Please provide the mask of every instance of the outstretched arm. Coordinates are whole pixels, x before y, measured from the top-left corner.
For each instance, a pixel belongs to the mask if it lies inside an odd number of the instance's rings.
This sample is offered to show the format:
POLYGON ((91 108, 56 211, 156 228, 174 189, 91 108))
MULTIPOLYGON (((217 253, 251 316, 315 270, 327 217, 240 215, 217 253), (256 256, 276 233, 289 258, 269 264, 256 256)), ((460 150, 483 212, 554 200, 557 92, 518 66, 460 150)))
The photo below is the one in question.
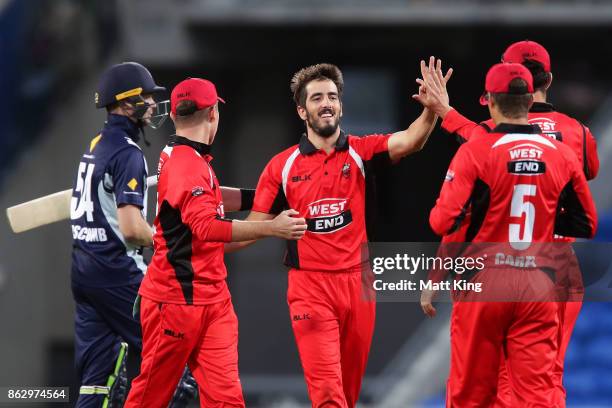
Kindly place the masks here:
POLYGON ((426 70, 423 61, 421 71, 423 77, 416 80, 420 86, 419 93, 425 96, 415 98, 424 106, 432 111, 438 116, 442 118, 441 128, 451 134, 455 134, 464 141, 470 140, 468 139, 478 133, 487 132, 485 128, 465 117, 450 106, 448 93, 446 89, 446 84, 452 73, 452 67, 445 76, 441 69, 441 65, 439 62, 433 70, 430 58, 430 64, 426 70))
MULTIPOLYGON (((420 102, 424 107, 422 114, 405 130, 392 134, 389 139, 388 144, 389 153, 391 160, 395 161, 400 159, 405 156, 421 150, 427 141, 435 125, 437 118, 436 114, 427 105, 429 98, 424 87, 420 87, 418 94, 411 96, 416 100, 420 102)), ((421 60, 421 72, 423 76, 427 72, 435 72, 438 68, 441 72, 441 67, 442 61, 438 59, 436 63, 435 57, 431 57, 428 66, 421 60)), ((452 69, 450 69, 447 74, 446 80, 448 80, 452 74, 452 69)), ((446 92, 445 87, 443 92, 446 92)))
MULTIPOLYGON (((246 240, 248 241, 226 243, 224 249, 225 253, 229 253, 238 251, 247 247, 255 243, 257 240, 246 240)), ((273 219, 275 215, 255 211, 251 211, 247 217, 244 221, 268 221, 273 219)))

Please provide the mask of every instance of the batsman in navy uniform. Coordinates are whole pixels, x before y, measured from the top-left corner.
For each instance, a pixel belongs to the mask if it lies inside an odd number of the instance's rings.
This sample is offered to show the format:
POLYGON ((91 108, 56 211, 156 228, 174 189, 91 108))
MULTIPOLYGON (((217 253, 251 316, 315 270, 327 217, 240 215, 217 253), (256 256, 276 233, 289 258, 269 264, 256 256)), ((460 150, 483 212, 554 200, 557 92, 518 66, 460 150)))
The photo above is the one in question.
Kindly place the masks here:
MULTIPOLYGON (((147 164, 138 142, 145 126, 158 127, 165 118, 164 102, 157 103, 154 99, 166 89, 156 85, 149 71, 138 63, 128 62, 112 66, 101 77, 95 97, 96 108, 106 108, 109 115, 102 131, 89 142, 79 164, 71 201, 71 223, 73 239, 72 266, 72 291, 76 305, 75 316, 75 357, 80 383, 77 407, 121 407, 127 394, 126 361, 128 346, 139 354, 142 347, 140 322, 132 316, 133 307, 146 267, 142 254, 143 247, 152 247, 152 229, 146 221, 147 183, 147 164)), ((194 397, 197 386, 187 371, 180 382, 171 405, 173 407, 185 406, 188 400, 194 397)))

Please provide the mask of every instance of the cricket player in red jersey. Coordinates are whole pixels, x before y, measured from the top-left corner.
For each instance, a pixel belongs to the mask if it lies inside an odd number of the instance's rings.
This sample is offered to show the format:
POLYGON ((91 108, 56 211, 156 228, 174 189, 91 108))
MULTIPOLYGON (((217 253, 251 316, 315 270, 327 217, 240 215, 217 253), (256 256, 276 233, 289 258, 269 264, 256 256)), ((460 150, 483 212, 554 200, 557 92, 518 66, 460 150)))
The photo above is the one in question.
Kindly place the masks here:
POLYGON ((142 298, 140 311, 143 336, 141 373, 133 382, 125 407, 166 407, 187 363, 199 386, 201 407, 245 407, 238 372, 238 324, 226 282, 226 268, 224 262, 224 243, 274 236, 290 240, 299 239, 307 229, 304 219, 291 217, 297 213, 292 210, 284 211, 273 220, 248 222, 225 219, 221 188, 212 168, 210 150, 216 134, 219 121, 218 98, 215 86, 206 79, 190 78, 179 83, 173 90, 171 96, 171 117, 175 124, 177 134, 172 136, 161 154, 158 169, 158 212, 155 219, 154 254, 139 291, 142 298))
MULTIPOLYGON (((596 211, 580 163, 569 147, 542 134, 539 127, 528 123, 528 111, 532 103, 533 81, 531 73, 522 65, 509 63, 494 65, 487 74, 484 97, 496 127, 486 134, 474 136, 460 148, 451 163, 438 200, 430 215, 431 228, 439 235, 451 234, 461 223, 468 206, 472 206, 468 240, 474 242, 508 242, 510 247, 528 247, 532 243, 551 242, 554 233, 578 237, 592 237, 596 229, 596 211), (533 154, 528 167, 522 164, 522 148, 533 154), (556 213, 561 206, 565 212, 556 213)), ((459 302, 454 303, 451 321, 451 370, 447 388, 447 407, 489 407, 495 405, 502 350, 504 349, 513 393, 512 407, 557 407, 553 369, 558 349, 558 311, 556 302, 459 302)), ((532 285, 544 291, 554 292, 554 282, 540 268, 509 268, 489 266, 472 276, 472 281, 515 289, 519 292, 529 291, 532 285)), ((438 77, 432 88, 428 82, 426 92, 434 93, 445 88, 438 77)), ((447 103, 441 113, 446 116, 453 110, 447 103)))
MULTIPOLYGON (((538 125, 542 133, 567 145, 574 152, 588 181, 595 178, 599 169, 599 161, 596 148, 596 141, 588 128, 577 120, 554 110, 553 106, 547 102, 547 92, 552 82, 551 63, 549 53, 543 46, 533 41, 520 41, 510 45, 503 54, 502 61, 523 64, 532 73, 534 84, 534 102, 529 112, 529 123, 538 125)), ((565 408, 566 393, 562 381, 565 355, 575 323, 580 312, 583 290, 580 277, 577 272, 575 277, 568 278, 572 281, 561 284, 570 288, 569 301, 560 303, 559 308, 560 329, 559 334, 559 349, 555 367, 556 403, 565 408)), ((458 136, 459 140, 466 141, 478 134, 485 134, 495 126, 492 119, 476 124, 452 109, 447 115, 443 116, 442 129, 458 136)), ((503 365, 500 374, 498 407, 510 407, 511 390, 505 365, 503 365)), ((444 238, 443 242, 462 240, 468 222, 464 222, 462 227, 453 235, 444 238)), ((573 242, 573 238, 554 236, 556 242, 573 242)), ((567 270, 579 272, 577 266, 571 265, 567 270)))
MULTIPOLYGON (((292 77, 291 87, 298 114, 307 127, 298 144, 276 155, 265 167, 259 181, 251 214, 247 219, 263 220, 271 218, 286 208, 295 208, 306 220, 309 229, 300 241, 287 241, 286 265, 290 267, 287 298, 291 320, 312 406, 350 408, 356 405, 368 357, 375 320, 375 302, 367 300, 362 290, 362 265, 367 261, 362 258, 362 245, 367 243, 366 226, 366 180, 373 162, 393 162, 421 149, 435 125, 436 117, 427 109, 405 130, 391 134, 380 134, 358 137, 346 134, 339 127, 342 111, 343 80, 341 71, 333 64, 320 64, 303 68, 292 77)), ((412 97, 422 103, 426 95, 420 93, 412 97)), ((425 63, 421 61, 421 69, 425 69, 425 63)))

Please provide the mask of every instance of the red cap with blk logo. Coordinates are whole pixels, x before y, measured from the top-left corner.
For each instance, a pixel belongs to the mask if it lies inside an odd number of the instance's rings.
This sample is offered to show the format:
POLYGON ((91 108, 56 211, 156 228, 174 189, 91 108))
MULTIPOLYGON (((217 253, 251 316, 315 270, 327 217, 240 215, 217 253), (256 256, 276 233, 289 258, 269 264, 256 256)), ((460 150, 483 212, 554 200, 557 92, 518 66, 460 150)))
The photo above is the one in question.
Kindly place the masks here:
MULTIPOLYGON (((171 93, 171 112, 176 115, 177 113, 176 109, 179 102, 189 100, 195 103, 197 110, 201 110, 213 106, 219 101, 225 103, 223 99, 218 96, 216 88, 214 84, 207 80, 199 78, 188 78, 175 86, 171 93)), ((180 115, 188 115, 195 112, 196 109, 186 112, 181 112, 180 115)))
POLYGON ((502 62, 515 63, 523 63, 527 60, 531 60, 542 64, 545 72, 550 72, 551 66, 550 57, 548 51, 540 44, 536 42, 527 40, 525 41, 515 42, 507 48, 502 57, 502 62))
POLYGON ((488 101, 488 93, 503 93, 521 95, 534 92, 532 75, 528 69, 521 64, 513 63, 498 63, 489 70, 486 76, 485 87, 485 91, 480 100, 481 105, 487 105, 488 101), (517 78, 523 79, 527 86, 511 86, 511 82, 517 78))

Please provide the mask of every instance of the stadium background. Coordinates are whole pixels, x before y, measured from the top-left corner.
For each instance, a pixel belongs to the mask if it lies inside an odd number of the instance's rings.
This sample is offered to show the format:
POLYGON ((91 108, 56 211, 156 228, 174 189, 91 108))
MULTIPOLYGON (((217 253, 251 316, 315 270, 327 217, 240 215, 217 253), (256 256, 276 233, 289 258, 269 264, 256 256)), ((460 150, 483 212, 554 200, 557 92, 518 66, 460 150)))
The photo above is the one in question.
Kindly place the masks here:
MULTIPOLYGON (((189 75, 212 79, 228 103, 221 107, 221 126, 214 146, 215 167, 222 184, 254 187, 260 172, 271 156, 297 141, 302 129, 287 85, 293 72, 306 65, 329 61, 342 67, 345 77, 343 128, 353 134, 404 129, 422 110, 410 97, 416 88, 419 60, 434 54, 456 70, 449 86, 451 103, 472 119, 486 119, 486 110, 477 104, 486 72, 511 42, 528 38, 543 43, 551 54, 555 82, 548 98, 559 108, 587 123, 597 138, 602 165, 599 178, 591 183, 601 219, 598 241, 611 241, 612 195, 608 177, 612 164, 612 103, 609 71, 612 7, 606 1, 456 1, 345 0, 331 1, 263 0, 126 0, 104 1, 50 0, 0 0, 0 204, 1 208, 70 187, 83 148, 102 126, 105 114, 94 109, 93 94, 100 71, 110 64, 133 59, 150 67, 158 83, 170 88, 189 75)), ((0 219, 0 386, 70 385, 75 396, 72 333, 73 304, 70 291, 70 233, 67 221, 18 235, 11 233, 3 215, 0 219)), ((305 407, 306 392, 289 323, 285 299, 286 271, 281 262, 283 243, 272 239, 227 257, 230 285, 240 323, 240 370, 248 407, 305 407)), ((448 305, 443 305, 439 318, 426 322, 417 303, 383 303, 378 306, 377 326, 362 396, 365 407, 440 407, 448 368, 448 305)), ((436 241, 426 222, 448 164, 458 144, 437 127, 423 151, 404 160, 377 179, 380 213, 373 236, 379 241, 436 241)), ((566 380, 571 406, 612 406, 612 304, 586 303, 568 353, 566 380)), ((146 131, 152 147, 144 148, 150 170, 155 170, 158 154, 172 129, 169 123, 160 131, 146 131)), ((588 257, 609 265, 611 247, 601 246, 588 257)), ((150 197, 149 221, 155 208, 150 197)))

